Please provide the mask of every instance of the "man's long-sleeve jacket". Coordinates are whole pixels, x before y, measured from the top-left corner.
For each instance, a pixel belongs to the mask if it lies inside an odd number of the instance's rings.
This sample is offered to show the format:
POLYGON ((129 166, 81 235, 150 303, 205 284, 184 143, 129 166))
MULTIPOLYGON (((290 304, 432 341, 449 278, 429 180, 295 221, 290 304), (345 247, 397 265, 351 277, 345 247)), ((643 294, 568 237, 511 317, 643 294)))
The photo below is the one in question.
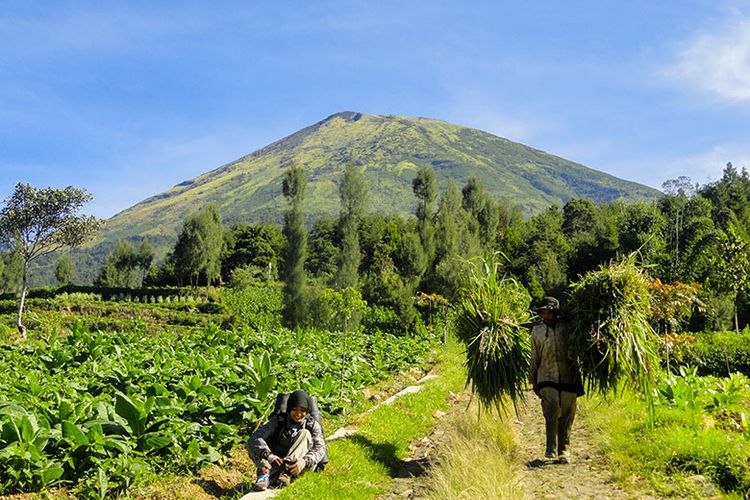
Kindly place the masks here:
POLYGON ((568 337, 571 326, 569 322, 559 321, 553 325, 548 325, 543 322, 534 325, 531 335, 532 347, 530 373, 530 381, 534 386, 546 382, 568 386, 580 386, 581 380, 578 368, 569 350, 568 337))

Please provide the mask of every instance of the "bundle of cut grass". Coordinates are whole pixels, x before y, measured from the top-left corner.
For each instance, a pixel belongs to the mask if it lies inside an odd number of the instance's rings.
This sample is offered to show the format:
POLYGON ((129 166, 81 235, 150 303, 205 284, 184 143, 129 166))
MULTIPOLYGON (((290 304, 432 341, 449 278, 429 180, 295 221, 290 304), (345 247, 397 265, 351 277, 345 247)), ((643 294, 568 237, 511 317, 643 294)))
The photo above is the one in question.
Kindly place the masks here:
POLYGON ((523 390, 528 374, 530 358, 530 340, 528 325, 531 318, 529 310, 531 298, 525 288, 518 281, 498 275, 499 264, 493 258, 489 261, 479 260, 473 268, 469 286, 465 290, 456 307, 456 330, 459 338, 466 346, 467 383, 478 397, 481 405, 487 408, 494 407, 499 409, 504 407, 504 396, 509 396, 515 408, 517 399, 523 397, 523 390))
POLYGON ((583 377, 587 390, 607 394, 610 390, 616 393, 622 383, 639 390, 649 399, 654 377, 654 372, 658 365, 658 338, 649 321, 651 313, 650 299, 651 295, 650 279, 637 265, 633 254, 620 262, 613 262, 585 275, 580 281, 571 285, 572 291, 571 304, 574 315, 575 323, 570 339, 572 349, 578 356, 583 377))

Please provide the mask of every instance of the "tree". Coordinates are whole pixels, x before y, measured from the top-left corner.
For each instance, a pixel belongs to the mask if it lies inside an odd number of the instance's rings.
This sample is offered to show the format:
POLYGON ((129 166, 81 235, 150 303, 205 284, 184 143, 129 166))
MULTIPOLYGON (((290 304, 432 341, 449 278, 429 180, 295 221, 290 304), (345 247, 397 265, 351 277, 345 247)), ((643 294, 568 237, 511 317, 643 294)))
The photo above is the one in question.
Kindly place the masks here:
POLYGON ((309 241, 309 255, 306 261, 306 267, 310 275, 318 278, 325 282, 329 282, 335 275, 337 271, 340 251, 337 244, 338 235, 336 229, 336 221, 330 217, 323 216, 316 221, 311 230, 309 241))
POLYGON ((614 257, 618 246, 617 209, 611 205, 597 207, 590 199, 571 199, 563 206, 563 214, 562 231, 573 250, 568 254, 567 265, 567 274, 570 281, 596 268, 614 257))
POLYGON ((4 250, 19 251, 23 262, 21 292, 18 304, 17 327, 23 339, 26 339, 26 329, 22 323, 23 308, 28 286, 28 265, 39 257, 53 252, 65 247, 79 246, 98 230, 100 223, 95 217, 78 214, 83 204, 93 199, 85 190, 69 186, 63 189, 46 188, 37 189, 28 184, 18 183, 13 194, 6 200, 5 205, 0 212, 0 244, 4 250))
POLYGON ((142 286, 143 282, 149 271, 154 258, 154 253, 153 248, 150 242, 147 238, 144 238, 139 246, 136 258, 137 268, 141 271, 139 279, 139 286, 142 286))
POLYGON ((468 275, 467 258, 481 254, 481 249, 477 237, 469 231, 466 213, 462 207, 462 195, 458 186, 454 181, 449 181, 446 189, 441 196, 436 216, 435 233, 435 254, 434 267, 431 274, 428 278, 430 291, 437 292, 451 300, 456 297, 460 289, 464 285, 468 275))
POLYGON ((412 184, 413 191, 418 201, 416 213, 418 231, 424 250, 426 257, 430 262, 434 257, 434 230, 431 222, 433 217, 433 204, 435 200, 437 192, 437 185, 434 170, 429 167, 420 167, 415 178, 413 179, 412 184))
POLYGON ((286 245, 284 251, 284 302, 283 315, 285 320, 291 328, 301 324, 305 317, 304 291, 305 287, 305 263, 307 251, 307 234, 301 205, 303 200, 306 186, 306 181, 303 168, 299 166, 292 166, 287 170, 282 183, 283 194, 290 204, 290 209, 285 215, 285 221, 283 232, 286 239, 286 245))
POLYGON ((717 278, 714 284, 714 288, 720 291, 728 291, 731 295, 734 305, 734 317, 735 329, 739 334, 738 309, 737 304, 740 293, 746 293, 750 288, 750 258, 748 251, 749 243, 738 234, 733 225, 729 225, 719 244, 719 253, 715 256, 714 265, 717 271, 717 278))
POLYGON ((520 208, 508 200, 501 200, 497 203, 498 215, 498 225, 495 237, 495 246, 496 250, 511 258, 515 255, 517 249, 523 239, 524 233, 523 229, 524 225, 523 216, 520 208))
POLYGON ((172 256, 174 263, 174 268, 180 272, 179 281, 183 278, 188 278, 191 284, 197 284, 201 276, 205 277, 208 286, 221 275, 221 256, 224 245, 224 231, 220 212, 218 206, 213 202, 206 205, 199 213, 188 216, 176 243, 172 256))
POLYGON ((515 259, 512 260, 512 267, 515 275, 521 277, 534 299, 541 299, 543 295, 552 295, 561 294, 567 286, 566 272, 567 268, 566 264, 571 248, 562 230, 563 222, 563 214, 559 207, 553 205, 546 210, 536 215, 524 224, 524 238, 519 244, 515 259))
POLYGON ((479 180, 475 177, 471 176, 462 190, 462 206, 470 216, 469 225, 470 231, 479 238, 486 252, 493 252, 499 221, 500 212, 497 206, 492 200, 479 180))
POLYGON ((19 251, 14 251, 5 254, 1 260, 3 261, 2 270, 2 275, 0 281, 0 290, 7 292, 17 292, 21 289, 23 269, 23 259, 19 251))
POLYGON ((235 225, 225 239, 226 241, 225 252, 222 258, 222 276, 228 279, 234 269, 242 267, 246 268, 250 266, 263 274, 267 280, 275 279, 281 252, 284 246, 284 238, 281 228, 274 224, 265 223, 252 225, 242 224, 235 225))
POLYGON ((340 290, 347 288, 356 288, 359 276, 359 268, 361 257, 359 234, 359 228, 364 213, 367 196, 367 187, 363 174, 353 165, 349 164, 345 168, 344 176, 339 189, 341 206, 340 220, 342 237, 342 244, 339 256, 339 266, 336 278, 336 287, 340 290))
POLYGON ((75 278, 76 271, 75 266, 69 254, 66 253, 59 259, 55 269, 55 276, 58 282, 62 285, 67 285, 72 283, 75 278))
POLYGON ((140 262, 139 255, 134 246, 129 240, 118 240, 112 252, 107 258, 105 264, 101 269, 98 276, 95 281, 96 286, 130 288, 137 288, 139 285, 139 275, 137 271, 140 266, 140 262))

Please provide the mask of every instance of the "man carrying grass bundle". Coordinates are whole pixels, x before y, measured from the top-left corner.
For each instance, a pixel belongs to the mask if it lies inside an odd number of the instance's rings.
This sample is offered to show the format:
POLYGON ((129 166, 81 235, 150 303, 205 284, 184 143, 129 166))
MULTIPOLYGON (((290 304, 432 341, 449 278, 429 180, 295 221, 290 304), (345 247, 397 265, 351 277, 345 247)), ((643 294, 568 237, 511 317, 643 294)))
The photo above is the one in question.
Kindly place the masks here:
POLYGON ((557 459, 566 464, 570 459, 569 445, 569 434, 575 415, 577 397, 584 394, 578 367, 570 352, 568 338, 571 327, 570 322, 561 319, 558 300, 553 297, 544 297, 537 311, 542 320, 533 326, 531 336, 532 347, 531 351, 530 378, 534 393, 540 398, 546 426, 546 445, 545 458, 557 459))

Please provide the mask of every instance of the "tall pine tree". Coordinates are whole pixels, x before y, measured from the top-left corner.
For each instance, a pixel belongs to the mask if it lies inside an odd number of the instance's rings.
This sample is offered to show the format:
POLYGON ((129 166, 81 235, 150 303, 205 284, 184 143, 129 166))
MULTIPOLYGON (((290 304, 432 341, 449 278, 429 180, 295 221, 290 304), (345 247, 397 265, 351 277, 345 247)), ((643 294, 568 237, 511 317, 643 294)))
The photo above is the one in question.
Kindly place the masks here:
POLYGON ((284 303, 283 314, 286 324, 292 328, 302 323, 306 312, 304 293, 306 278, 304 269, 307 251, 307 234, 301 205, 303 200, 306 186, 306 181, 303 168, 299 166, 291 166, 283 178, 283 194, 290 204, 290 209, 285 215, 285 221, 283 232, 286 239, 286 246, 284 250, 284 303))
POLYGON ((416 177, 412 181, 413 191, 418 200, 416 213, 417 221, 417 229, 424 251, 425 257, 429 263, 434 259, 435 252, 434 229, 432 222, 434 211, 433 205, 437 194, 437 185, 434 171, 431 167, 419 167, 416 177))
POLYGON ((367 187, 363 174, 353 165, 349 164, 345 167, 344 176, 339 189, 341 205, 340 219, 342 239, 342 245, 339 257, 339 266, 336 278, 336 288, 341 289, 350 287, 356 288, 358 284, 358 275, 361 258, 359 231, 361 221, 364 213, 367 196, 367 187))

